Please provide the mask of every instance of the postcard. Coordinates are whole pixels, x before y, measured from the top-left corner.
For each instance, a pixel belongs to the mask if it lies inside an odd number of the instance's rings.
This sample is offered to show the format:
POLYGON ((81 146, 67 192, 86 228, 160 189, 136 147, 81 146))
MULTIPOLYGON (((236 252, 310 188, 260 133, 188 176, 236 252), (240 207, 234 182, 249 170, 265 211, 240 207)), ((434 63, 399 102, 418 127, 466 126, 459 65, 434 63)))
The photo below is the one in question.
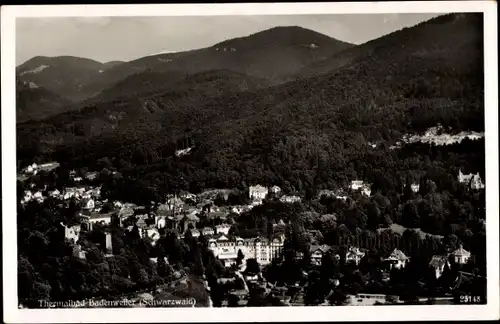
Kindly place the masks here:
POLYGON ((475 320, 499 318, 498 183, 498 71, 496 2, 487 1, 424 2, 283 3, 3 6, 2 14, 2 170, 4 321, 8 323, 136 322, 191 322, 475 320))

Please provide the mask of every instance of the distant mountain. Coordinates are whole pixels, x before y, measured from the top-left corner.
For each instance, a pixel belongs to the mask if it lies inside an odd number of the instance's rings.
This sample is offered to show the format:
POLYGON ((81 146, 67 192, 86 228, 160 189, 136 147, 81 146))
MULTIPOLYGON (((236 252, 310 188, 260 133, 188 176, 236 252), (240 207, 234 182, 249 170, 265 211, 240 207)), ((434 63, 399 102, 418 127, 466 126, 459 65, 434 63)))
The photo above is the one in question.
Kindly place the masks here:
POLYGON ((282 76, 290 74, 311 63, 325 58, 337 52, 353 46, 352 44, 346 43, 313 31, 299 27, 278 27, 264 31, 245 37, 228 40, 210 47, 196 50, 147 56, 121 65, 105 72, 106 79, 115 81, 107 83, 115 83, 130 75, 150 70, 157 72, 163 72, 180 71, 189 74, 194 74, 205 71, 225 69, 261 78, 266 78, 276 83, 282 82, 282 76))
MULTIPOLYGON (((66 145, 58 148, 67 154, 77 147, 77 157, 89 163, 102 156, 117 156, 130 160, 131 152, 139 150, 140 161, 146 153, 148 161, 157 160, 164 147, 187 138, 193 139, 197 146, 186 159, 190 170, 200 169, 228 176, 236 172, 248 181, 260 181, 254 175, 272 172, 286 174, 285 178, 312 181, 308 175, 319 162, 324 170, 339 170, 353 161, 362 160, 363 148, 370 141, 394 141, 407 132, 421 130, 438 123, 458 129, 484 130, 483 65, 483 23, 481 14, 451 14, 439 17, 410 28, 388 35, 361 46, 361 52, 352 54, 351 61, 344 64, 320 65, 310 64, 305 78, 272 87, 248 87, 248 91, 241 92, 245 87, 239 86, 234 93, 217 86, 223 80, 234 79, 225 84, 231 88, 240 80, 254 79, 247 75, 226 75, 222 78, 206 79, 194 87, 188 82, 178 89, 140 99, 135 98, 99 104, 80 111, 57 116, 44 121, 44 125, 23 126, 23 132, 35 133, 45 142, 61 137, 66 145), (78 135, 72 132, 75 127, 79 129, 78 135), (55 135, 49 129, 60 130, 55 135)), ((223 47, 211 47, 211 57, 216 57, 223 47)), ((235 51, 225 51, 229 68, 235 51)), ((272 45, 258 41, 263 47, 272 45)))
POLYGON ((206 71, 224 69, 257 77, 269 79, 275 83, 282 82, 282 76, 291 74, 303 67, 314 62, 325 58, 339 51, 354 46, 313 31, 298 27, 278 27, 245 37, 229 40, 204 49, 147 56, 130 62, 122 62, 116 61, 104 63, 82 58, 66 56, 58 57, 36 57, 19 66, 17 70, 22 80, 34 82, 61 96, 77 102, 99 95, 101 91, 112 87, 129 76, 148 71, 193 74, 206 71))
POLYGON ((16 122, 23 122, 29 120, 39 120, 64 112, 66 107, 71 104, 71 102, 44 88, 39 86, 33 82, 27 81, 22 81, 17 78, 16 87, 16 122))
POLYGON ((312 63, 292 75, 289 79, 298 79, 333 72, 342 67, 357 64, 364 61, 368 62, 377 59, 385 60, 389 57, 400 60, 409 59, 419 60, 423 59, 442 58, 448 66, 457 64, 456 60, 466 64, 458 53, 449 53, 450 49, 473 48, 482 46, 481 40, 477 37, 482 24, 478 24, 479 15, 475 18, 466 13, 440 16, 412 27, 407 27, 361 45, 352 47, 334 54, 323 60, 317 61, 312 63), (444 57, 445 53, 452 54, 448 57, 444 57))
POLYGON ((93 79, 98 75, 100 70, 104 68, 102 63, 92 60, 84 58, 68 56, 50 57, 37 56, 29 60, 16 68, 16 71, 22 81, 32 82, 60 96, 68 99, 72 101, 77 101, 95 94, 96 90, 91 85, 93 79))
POLYGON ((166 120, 173 126, 167 133, 178 131, 189 131, 189 124, 182 125, 180 121, 192 114, 197 108, 219 96, 231 96, 238 97, 240 93, 247 91, 255 91, 269 86, 269 81, 226 70, 214 70, 191 75, 177 75, 175 81, 169 78, 169 73, 156 73, 152 72, 130 76, 131 82, 141 93, 137 95, 128 92, 129 83, 126 79, 121 86, 114 87, 112 93, 103 92, 101 97, 97 97, 89 100, 82 109, 73 109, 46 119, 41 123, 31 121, 18 125, 19 138, 23 138, 32 131, 44 133, 42 142, 66 141, 70 142, 84 140, 89 137, 109 135, 117 131, 129 132, 134 138, 138 132, 146 133, 161 129, 166 120), (142 84, 137 81, 143 77, 148 81, 154 76, 157 80, 161 79, 168 80, 164 83, 154 83, 155 88, 150 88, 148 83, 142 84), (54 128, 59 130, 54 133, 49 130, 54 128))

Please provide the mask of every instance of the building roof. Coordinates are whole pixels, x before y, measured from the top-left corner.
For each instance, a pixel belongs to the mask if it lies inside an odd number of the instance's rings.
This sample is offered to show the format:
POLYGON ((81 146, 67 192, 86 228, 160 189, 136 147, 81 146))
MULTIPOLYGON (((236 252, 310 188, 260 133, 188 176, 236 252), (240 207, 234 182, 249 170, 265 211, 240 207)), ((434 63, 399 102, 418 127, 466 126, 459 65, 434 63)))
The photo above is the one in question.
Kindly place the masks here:
POLYGON ((309 250, 312 254, 313 253, 319 250, 323 253, 324 253, 330 250, 331 248, 330 246, 326 245, 311 245, 309 250))
POLYGON ((264 192, 265 190, 267 193, 268 189, 269 188, 259 185, 259 184, 255 186, 250 186, 249 189, 255 191, 260 191, 264 192))
POLYGON ((397 260, 406 260, 410 259, 400 250, 396 249, 394 249, 390 256, 386 259, 397 260))
POLYGON ((471 253, 470 252, 465 250, 461 245, 458 249, 451 253, 452 255, 457 256, 470 256, 471 253))
POLYGON ((351 247, 349 248, 347 253, 350 254, 363 255, 366 253, 361 252, 359 248, 357 247, 351 247))

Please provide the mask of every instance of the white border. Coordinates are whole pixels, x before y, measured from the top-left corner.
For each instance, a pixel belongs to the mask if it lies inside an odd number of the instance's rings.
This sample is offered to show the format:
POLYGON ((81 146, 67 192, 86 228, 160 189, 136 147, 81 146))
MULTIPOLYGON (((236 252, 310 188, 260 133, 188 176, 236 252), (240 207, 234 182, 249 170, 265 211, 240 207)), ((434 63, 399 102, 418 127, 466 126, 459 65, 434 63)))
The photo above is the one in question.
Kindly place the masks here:
POLYGON ((496 1, 445 1, 441 2, 389 2, 314 3, 216 4, 128 5, 91 5, 1 6, 2 96, 2 184, 3 246, 4 322, 12 323, 110 322, 146 322, 169 321, 173 322, 282 321, 358 321, 451 320, 479 320, 499 318, 499 284, 498 185, 498 111, 497 20, 496 1), (16 208, 15 197, 16 176, 15 95, 15 17, 99 16, 141 16, 226 15, 276 15, 354 13, 430 13, 458 12, 484 12, 485 62, 486 175, 487 179, 486 202, 488 217, 487 237, 488 281, 488 305, 454 306, 384 306, 355 308, 349 307, 314 307, 240 308, 160 309, 97 309, 19 310, 17 306, 16 208))

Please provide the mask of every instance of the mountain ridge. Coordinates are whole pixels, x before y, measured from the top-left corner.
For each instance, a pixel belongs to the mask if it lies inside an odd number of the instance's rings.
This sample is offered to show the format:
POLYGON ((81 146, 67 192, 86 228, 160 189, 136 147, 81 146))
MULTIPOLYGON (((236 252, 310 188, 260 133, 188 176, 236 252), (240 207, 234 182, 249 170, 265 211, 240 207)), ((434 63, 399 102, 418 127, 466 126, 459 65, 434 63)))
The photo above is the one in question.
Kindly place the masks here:
POLYGON ((236 39, 226 40, 218 44, 238 44, 240 51, 228 49, 216 50, 217 44, 204 48, 172 53, 145 56, 128 62, 114 63, 101 63, 93 60, 68 56, 61 56, 53 58, 38 56, 20 65, 17 70, 23 81, 32 81, 59 95, 76 102, 80 102, 96 96, 130 76, 150 70, 157 72, 163 72, 182 71, 188 74, 195 74, 204 71, 226 69, 256 77, 269 79, 276 83, 282 82, 281 76, 293 72, 306 65, 352 45, 311 30, 300 28, 300 33, 294 33, 287 32, 287 27, 266 30, 236 39), (31 74, 24 74, 28 68, 33 69, 41 67, 44 69, 31 74), (277 31, 288 36, 276 41, 274 35, 277 31), (317 48, 307 47, 314 42, 322 44, 317 48), (304 46, 297 46, 300 42, 304 46))

